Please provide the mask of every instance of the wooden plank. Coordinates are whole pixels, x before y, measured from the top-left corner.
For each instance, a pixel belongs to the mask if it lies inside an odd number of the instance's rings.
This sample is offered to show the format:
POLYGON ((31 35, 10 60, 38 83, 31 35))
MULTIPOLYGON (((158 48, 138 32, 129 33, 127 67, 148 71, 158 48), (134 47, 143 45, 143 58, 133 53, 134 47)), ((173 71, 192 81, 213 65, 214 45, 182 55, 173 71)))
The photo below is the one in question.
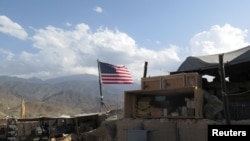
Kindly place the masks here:
POLYGON ((162 79, 162 88, 165 89, 174 89, 181 88, 185 87, 185 73, 180 73, 182 74, 176 74, 163 76, 162 79))
POLYGON ((193 73, 186 73, 185 76, 185 86, 188 87, 195 87, 196 86, 200 88, 202 87, 202 79, 200 74, 196 72, 191 72, 193 73))
POLYGON ((204 92, 201 88, 197 87, 195 87, 194 95, 195 107, 195 117, 198 118, 203 118, 203 96, 204 92))
MULTIPOLYGON (((173 97, 175 97, 175 99, 179 97, 184 100, 185 97, 190 97, 194 99, 195 104, 194 109, 195 107, 195 111, 194 116, 179 116, 175 118, 202 118, 203 116, 203 91, 201 88, 197 87, 183 87, 185 88, 175 89, 166 89, 154 90, 150 90, 144 91, 146 90, 141 90, 125 91, 125 110, 124 108, 125 117, 128 118, 136 117, 136 113, 137 103, 138 98, 146 96, 154 97, 159 96, 166 96, 170 98, 173 97)), ((176 117, 166 116, 169 118, 174 118, 176 117)), ((159 118, 163 117, 164 116, 160 116, 159 118)), ((180 105, 178 106, 182 106, 184 105, 180 105)))
POLYGON ((155 77, 151 77, 141 78, 141 89, 144 90, 157 90, 162 88, 162 79, 161 81, 162 77, 160 76, 153 76, 155 77))

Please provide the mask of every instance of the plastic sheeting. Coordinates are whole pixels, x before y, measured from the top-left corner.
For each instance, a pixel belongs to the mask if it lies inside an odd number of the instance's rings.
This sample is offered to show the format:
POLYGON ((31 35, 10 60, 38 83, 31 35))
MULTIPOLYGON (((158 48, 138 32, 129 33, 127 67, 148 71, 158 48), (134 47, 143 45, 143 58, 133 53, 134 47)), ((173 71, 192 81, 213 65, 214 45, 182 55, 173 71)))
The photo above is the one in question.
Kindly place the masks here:
MULTIPOLYGON (((214 69, 217 69, 219 64, 219 54, 213 54, 215 55, 199 56, 191 56, 187 57, 185 61, 181 64, 177 71, 172 73, 187 72, 202 72, 200 73, 208 72, 214 69)), ((220 54, 224 54, 223 58, 225 65, 225 67, 233 66, 235 65, 249 63, 250 65, 250 45, 234 51, 223 53, 220 54)))

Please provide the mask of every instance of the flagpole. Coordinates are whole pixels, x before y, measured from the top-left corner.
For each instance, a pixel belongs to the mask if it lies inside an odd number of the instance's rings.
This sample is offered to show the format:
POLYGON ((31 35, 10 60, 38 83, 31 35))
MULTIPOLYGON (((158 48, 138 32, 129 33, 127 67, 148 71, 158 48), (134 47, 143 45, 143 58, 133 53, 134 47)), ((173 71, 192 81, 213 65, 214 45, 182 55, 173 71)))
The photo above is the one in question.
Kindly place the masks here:
POLYGON ((100 113, 102 111, 103 101, 102 87, 101 79, 100 66, 99 61, 97 58, 98 71, 99 79, 99 83, 100 97, 100 113))

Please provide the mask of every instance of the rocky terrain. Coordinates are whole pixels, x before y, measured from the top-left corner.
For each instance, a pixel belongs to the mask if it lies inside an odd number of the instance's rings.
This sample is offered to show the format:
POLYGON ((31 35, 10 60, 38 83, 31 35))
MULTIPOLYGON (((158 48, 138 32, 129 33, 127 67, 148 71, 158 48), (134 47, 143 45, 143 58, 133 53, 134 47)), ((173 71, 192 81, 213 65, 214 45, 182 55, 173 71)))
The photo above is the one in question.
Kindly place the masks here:
MULTIPOLYGON (((100 93, 99 89, 98 76, 86 74, 81 75, 77 75, 58 78, 51 79, 47 80, 43 80, 36 78, 25 79, 21 78, 5 76, 0 76, 0 117, 11 116, 20 117, 21 105, 23 99, 25 101, 26 117, 52 116, 69 115, 81 114, 84 113, 99 112, 100 108, 100 93)), ((129 90, 139 89, 140 87, 137 83, 132 85, 102 85, 102 89, 104 98, 104 102, 107 107, 111 110, 119 108, 123 108, 124 91, 129 90)))

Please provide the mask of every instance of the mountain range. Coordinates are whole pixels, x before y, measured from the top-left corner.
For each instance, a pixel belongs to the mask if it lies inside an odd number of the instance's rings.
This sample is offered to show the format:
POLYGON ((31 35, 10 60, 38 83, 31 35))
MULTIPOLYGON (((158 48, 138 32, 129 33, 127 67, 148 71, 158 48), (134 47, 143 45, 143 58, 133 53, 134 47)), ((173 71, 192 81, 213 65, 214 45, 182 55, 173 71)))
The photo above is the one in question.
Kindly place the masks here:
MULTIPOLYGON (((100 89, 99 80, 98 76, 87 74, 68 76, 44 80, 37 78, 31 78, 27 79, 15 77, 5 76, 0 76, 0 117, 9 116, 20 117, 21 107, 21 103, 23 99, 25 101, 25 105, 26 117, 52 116, 69 115, 73 115, 87 113, 100 112, 100 89)), ((140 85, 138 84, 121 85, 117 84, 110 85, 102 84, 102 94, 104 97, 104 103, 108 110, 113 110, 119 108, 123 108, 124 91, 131 90, 135 90, 140 89, 140 85)))

